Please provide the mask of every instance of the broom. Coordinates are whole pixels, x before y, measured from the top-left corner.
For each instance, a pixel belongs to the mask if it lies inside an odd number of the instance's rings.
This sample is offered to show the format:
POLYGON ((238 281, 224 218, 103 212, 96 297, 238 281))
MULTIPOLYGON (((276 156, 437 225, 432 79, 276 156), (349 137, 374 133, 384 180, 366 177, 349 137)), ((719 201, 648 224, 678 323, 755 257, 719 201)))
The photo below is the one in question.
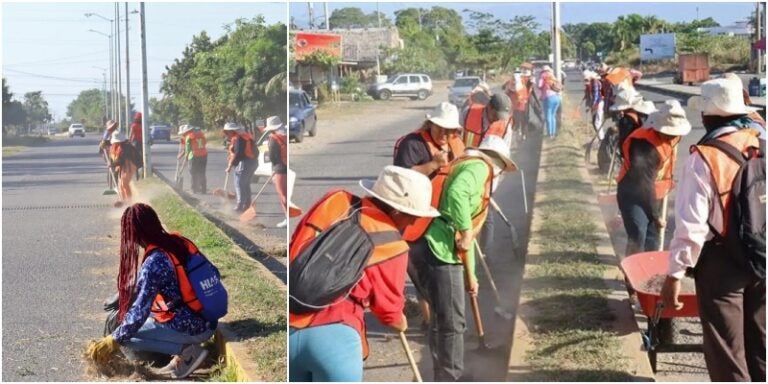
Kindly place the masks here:
POLYGON ((255 197, 252 200, 249 208, 241 214, 239 220, 243 223, 247 222, 256 218, 256 202, 260 195, 263 191, 269 182, 274 176, 274 171, 271 176, 265 180, 265 181, 255 197))
MULTIPOLYGON (((103 151, 107 164, 108 182, 114 182, 114 176, 111 169, 109 164, 110 160, 105 148, 103 151)), ((114 183, 114 188, 109 187, 102 192, 102 195, 114 195, 118 194, 116 190, 118 184, 114 183)))

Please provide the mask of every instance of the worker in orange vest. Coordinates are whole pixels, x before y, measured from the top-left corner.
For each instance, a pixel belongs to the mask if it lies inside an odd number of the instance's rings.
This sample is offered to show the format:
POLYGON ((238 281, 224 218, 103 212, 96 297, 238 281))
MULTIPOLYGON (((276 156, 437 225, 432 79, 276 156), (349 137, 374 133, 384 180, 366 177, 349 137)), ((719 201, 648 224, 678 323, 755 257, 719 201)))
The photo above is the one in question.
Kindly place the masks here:
POLYGON ((285 228, 288 224, 288 200, 287 193, 288 189, 287 180, 287 173, 288 169, 287 162, 287 138, 284 125, 279 116, 272 116, 266 119, 266 126, 263 131, 269 132, 268 147, 270 161, 272 165, 273 182, 286 218, 276 225, 277 228, 285 228))
MULTIPOLYGON (((289 378, 290 382, 333 381, 360 382, 363 378, 363 361, 369 354, 366 332, 365 313, 367 309, 384 325, 401 332, 407 331, 407 319, 403 312, 406 271, 408 262, 408 246, 398 233, 417 217, 435 217, 440 215, 430 204, 431 186, 427 177, 416 171, 394 166, 386 166, 376 181, 362 180, 359 184, 369 195, 361 198, 343 190, 335 190, 328 193, 309 210, 299 223, 291 238, 289 254, 292 274, 289 290, 290 295, 289 378), (300 311, 303 301, 296 297, 297 289, 294 265, 309 255, 304 252, 309 249, 321 249, 326 246, 334 248, 325 241, 345 241, 349 239, 323 235, 333 232, 331 226, 357 214, 353 219, 370 237, 373 247, 358 283, 341 296, 341 300, 331 298, 331 304, 314 307, 311 311, 300 311)), ((314 271, 315 278, 335 278, 326 271, 314 271)))
POLYGON ((240 213, 244 212, 251 204, 251 181, 258 164, 257 153, 258 153, 253 136, 243 130, 241 126, 236 123, 226 123, 223 130, 230 142, 228 164, 226 171, 228 173, 235 169, 236 205, 234 211, 240 213))
POLYGON ((765 242, 765 162, 764 157, 765 141, 758 138, 759 132, 751 128, 745 119, 753 110, 744 104, 741 84, 729 79, 714 79, 701 84, 701 95, 688 99, 689 108, 700 111, 706 133, 699 144, 691 147, 691 154, 683 168, 675 198, 675 234, 670 244, 668 273, 661 291, 664 307, 679 309, 683 306, 679 299, 682 277, 692 275, 695 281, 698 311, 702 327, 704 356, 710 379, 717 382, 740 381, 765 382, 766 319, 765 242), (739 235, 740 223, 734 221, 739 199, 733 194, 737 175, 741 168, 737 159, 762 164, 762 181, 762 194, 749 203, 756 220, 762 220, 762 237, 746 238, 739 235), (753 257, 758 257, 762 251, 762 277, 756 272, 753 257), (742 243, 753 244, 762 240, 762 246, 747 251, 742 243))
POLYGON ((189 162, 192 188, 193 193, 205 194, 207 190, 207 184, 206 173, 208 152, 206 146, 207 144, 205 135, 198 126, 184 125, 180 132, 180 145, 184 147, 177 157, 189 162))
POLYGON ((528 118, 527 114, 528 108, 528 103, 530 95, 530 90, 526 85, 521 75, 516 73, 505 85, 504 89, 512 104, 513 115, 512 119, 513 123, 512 128, 513 131, 519 133, 521 140, 524 141, 527 139, 528 129, 528 118))
POLYGON ((511 114, 511 102, 508 96, 503 92, 495 92, 491 97, 488 105, 473 104, 469 109, 463 122, 463 140, 466 147, 477 147, 484 137, 488 135, 492 135, 500 137, 509 143, 511 142, 510 130, 509 128, 512 122, 511 114))

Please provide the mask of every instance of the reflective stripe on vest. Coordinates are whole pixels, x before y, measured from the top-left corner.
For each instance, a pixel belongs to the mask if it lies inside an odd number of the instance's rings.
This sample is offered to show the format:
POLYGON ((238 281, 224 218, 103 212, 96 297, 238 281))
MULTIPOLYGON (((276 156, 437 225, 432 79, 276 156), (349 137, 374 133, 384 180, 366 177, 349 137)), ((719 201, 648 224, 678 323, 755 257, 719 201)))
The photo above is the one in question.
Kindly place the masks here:
MULTIPOLYGON (((451 166, 450 162, 437 170, 431 177, 432 190, 431 203, 432 207, 437 208, 439 204, 443 185, 447 176, 450 172, 451 166)), ((403 230, 402 238, 407 241, 412 242, 422 237, 432 220, 432 218, 426 217, 418 217, 409 225, 403 230)), ((449 155, 449 161, 452 161, 464 155, 464 144, 459 138, 455 137, 448 137, 449 155)), ((421 129, 416 131, 427 146, 430 153, 434 157, 440 150, 427 130, 421 129)), ((396 156, 399 148, 399 144, 405 136, 403 136, 396 144, 396 156)))
POLYGON ((473 104, 467 113, 464 124, 463 141, 466 147, 477 147, 482 139, 484 134, 483 119, 484 121, 485 106, 480 104, 473 104))
MULTIPOLYGON (((194 312, 198 312, 203 309, 201 304, 196 295, 194 289, 189 281, 188 277, 183 265, 179 261, 173 254, 163 248, 162 250, 170 259, 174 267, 181 296, 182 301, 194 312)), ((163 323, 170 321, 175 317, 175 313, 169 309, 168 304, 162 294, 158 292, 151 306, 151 315, 156 322, 163 323)), ((184 239, 188 250, 191 254, 198 253, 197 247, 190 241, 184 239)), ((155 245, 148 245, 145 251, 144 260, 154 250, 160 248, 155 245)))
MULTIPOLYGON (((340 219, 347 217, 351 203, 352 195, 348 192, 341 190, 328 191, 307 213, 298 224, 291 239, 289 257, 291 262, 321 232, 340 219)), ((374 242, 374 251, 367 265, 369 266, 377 264, 408 252, 408 244, 400 238, 399 233, 392 219, 373 204, 369 198, 362 198, 362 205, 360 223, 362 227, 371 237, 374 242)), ((322 321, 314 322, 317 313, 298 315, 290 313, 289 322, 291 327, 300 328, 323 325, 322 321)), ((361 338, 365 338, 364 333, 361 338)))
MULTIPOLYGON (((716 188, 714 192, 718 196, 711 209, 708 220, 709 225, 722 236, 726 236, 728 222, 727 218, 731 208, 731 192, 734 179, 740 167, 738 163, 717 148, 701 145, 695 145, 690 148, 690 152, 697 151, 708 166, 716 188)), ((758 133, 755 129, 742 129, 719 137, 715 139, 724 142, 740 150, 745 155, 749 147, 759 148, 758 133)))
POLYGON ((649 142, 656 150, 660 159, 660 163, 657 172, 654 184, 655 198, 660 199, 667 195, 673 187, 673 173, 679 138, 676 138, 671 141, 663 138, 658 132, 650 128, 638 128, 627 137, 622 145, 622 150, 625 155, 623 161, 622 166, 617 177, 617 183, 622 181, 631 166, 629 152, 632 140, 643 140, 649 142))
POLYGON ((191 149, 193 157, 204 157, 208 154, 206 146, 207 142, 204 133, 197 131, 189 134, 187 139, 191 141, 191 149))

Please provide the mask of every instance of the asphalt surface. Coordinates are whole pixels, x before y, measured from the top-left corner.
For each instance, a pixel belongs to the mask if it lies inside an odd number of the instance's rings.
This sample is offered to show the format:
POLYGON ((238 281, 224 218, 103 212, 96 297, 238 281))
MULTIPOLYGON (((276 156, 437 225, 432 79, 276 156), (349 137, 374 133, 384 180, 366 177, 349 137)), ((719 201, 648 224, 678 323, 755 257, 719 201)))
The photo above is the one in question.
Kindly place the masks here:
POLYGON ((92 134, 84 138, 56 138, 44 146, 31 148, 19 154, 2 159, 3 214, 2 271, 3 381, 76 381, 84 379, 80 356, 87 341, 102 336, 104 313, 101 309, 103 300, 114 293, 118 263, 119 219, 122 211, 111 206, 116 196, 101 196, 106 184, 105 165, 98 153, 98 137, 92 134))
MULTIPOLYGON (((291 143, 291 168, 298 172, 293 201, 306 209, 331 188, 342 188, 360 195, 364 193, 358 185, 359 178, 375 179, 382 168, 392 163, 393 144, 399 137, 420 127, 424 119, 424 115, 440 102, 447 100, 446 84, 434 85, 435 94, 424 101, 397 100, 384 102, 378 100, 374 106, 362 104, 360 114, 318 121, 318 137, 306 137, 303 143, 291 143)), ((512 333, 512 323, 494 314, 495 302, 487 280, 481 272, 479 298, 486 336, 492 347, 499 347, 490 353, 480 353, 474 350, 478 345, 469 305, 466 309, 467 320, 466 345, 466 371, 472 375, 474 381, 497 381, 505 379, 509 344, 512 333)), ((370 314, 366 317, 371 354, 365 364, 364 380, 369 381, 411 381, 413 377, 400 343, 393 331, 382 326, 370 314)), ((511 253, 512 234, 497 215, 495 219, 495 240, 486 252, 503 300, 502 306, 513 314, 519 293, 519 285, 524 259, 511 253)), ((528 215, 524 213, 520 173, 513 173, 505 178, 493 196, 516 228, 518 240, 521 244, 527 243, 528 215)), ((423 332, 419 329, 420 315, 409 315, 409 328, 407 335, 424 380, 432 380, 431 360, 423 332)), ((521 150, 515 152, 514 157, 520 167, 525 170, 528 199, 530 204, 534 192, 540 137, 533 133, 521 150)), ((356 104, 347 104, 338 108, 358 108, 356 104)), ((408 286, 408 294, 413 295, 413 288, 408 286)), ((298 221, 294 219, 292 229, 298 221)))

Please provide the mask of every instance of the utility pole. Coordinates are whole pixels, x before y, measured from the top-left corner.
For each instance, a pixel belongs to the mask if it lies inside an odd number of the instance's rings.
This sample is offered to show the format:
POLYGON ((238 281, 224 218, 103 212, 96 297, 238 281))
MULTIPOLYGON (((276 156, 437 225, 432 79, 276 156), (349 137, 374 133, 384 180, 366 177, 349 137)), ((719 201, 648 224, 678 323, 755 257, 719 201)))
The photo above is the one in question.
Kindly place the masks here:
MULTIPOLYGON (((104 100, 104 115, 105 119, 109 120, 108 113, 107 97, 106 92, 106 73, 102 71, 103 79, 103 86, 102 88, 104 100)), ((102 121, 102 125, 103 124, 107 121, 102 121)))
POLYGON ((379 8, 379 3, 377 0, 376 5, 376 9, 378 21, 378 27, 381 28, 382 26, 381 20, 381 16, 379 8))
POLYGON ((325 28, 328 32, 330 29, 329 18, 328 3, 326 2, 324 2, 324 6, 325 22, 325 28))
POLYGON ((561 79, 561 46, 559 30, 560 30, 560 25, 559 2, 553 2, 552 5, 553 19, 552 32, 552 36, 553 62, 553 72, 556 78, 559 82, 561 79))
POLYGON ((128 123, 131 119, 131 109, 130 86, 129 55, 129 20, 128 3, 126 2, 124 3, 125 15, 125 55, 126 77, 126 101, 125 116, 126 126, 128 126, 128 123))
POLYGON ((311 31, 314 27, 314 23, 313 6, 312 2, 308 2, 308 6, 309 22, 309 28, 311 31))
POLYGON ((140 24, 141 46, 141 61, 142 83, 142 135, 143 161, 144 165, 143 170, 144 174, 143 177, 146 178, 151 176, 152 169, 151 158, 151 152, 149 144, 148 123, 149 125, 148 110, 148 90, 147 69, 146 46, 145 11, 144 6, 144 2, 140 2, 140 24))
POLYGON ((122 84, 121 65, 120 44, 119 7, 119 3, 115 2, 114 6, 115 6, 116 33, 117 55, 117 107, 116 111, 118 119, 118 132, 125 132, 123 125, 122 110, 122 84))

